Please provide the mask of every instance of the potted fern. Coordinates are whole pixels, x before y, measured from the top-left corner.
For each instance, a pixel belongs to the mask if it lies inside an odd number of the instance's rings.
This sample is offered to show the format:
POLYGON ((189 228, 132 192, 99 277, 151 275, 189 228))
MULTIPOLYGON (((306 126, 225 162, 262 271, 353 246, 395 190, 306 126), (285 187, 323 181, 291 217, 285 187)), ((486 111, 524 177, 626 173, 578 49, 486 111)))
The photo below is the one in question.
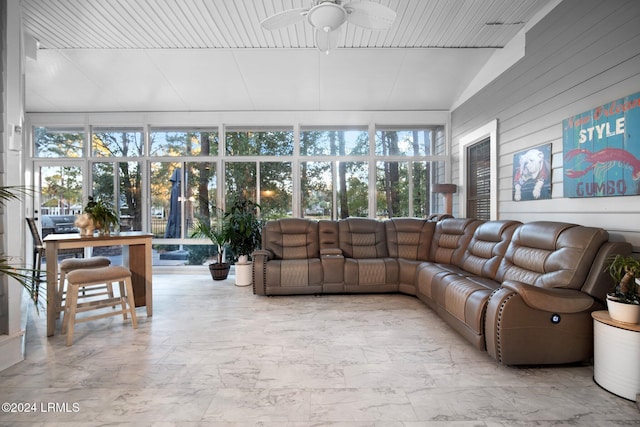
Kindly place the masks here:
POLYGON ((607 267, 610 275, 614 281, 615 285, 613 292, 607 294, 607 306, 612 319, 627 323, 640 323, 640 286, 638 283, 640 275, 640 260, 630 256, 616 255, 611 261, 607 267))

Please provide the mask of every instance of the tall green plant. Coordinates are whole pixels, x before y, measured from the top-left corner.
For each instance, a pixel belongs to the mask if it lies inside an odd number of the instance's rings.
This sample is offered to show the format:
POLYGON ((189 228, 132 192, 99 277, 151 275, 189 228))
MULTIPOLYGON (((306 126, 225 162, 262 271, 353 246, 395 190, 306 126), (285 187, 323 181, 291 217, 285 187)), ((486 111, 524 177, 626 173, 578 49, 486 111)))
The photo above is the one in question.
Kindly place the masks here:
MULTIPOLYGON (((16 280, 29 294, 37 310, 41 300, 38 299, 38 290, 41 280, 36 270, 16 265, 11 263, 12 259, 8 256, 0 254, 0 274, 4 274, 16 280)), ((5 207, 8 202, 14 200, 21 200, 21 197, 32 192, 30 189, 18 186, 0 186, 0 206, 5 207)))
POLYGON ((258 217, 258 210, 261 206, 250 200, 241 198, 237 198, 225 211, 224 218, 227 225, 227 229, 229 244, 235 257, 242 255, 250 256, 254 250, 260 247, 261 243, 261 234, 262 222, 258 217))

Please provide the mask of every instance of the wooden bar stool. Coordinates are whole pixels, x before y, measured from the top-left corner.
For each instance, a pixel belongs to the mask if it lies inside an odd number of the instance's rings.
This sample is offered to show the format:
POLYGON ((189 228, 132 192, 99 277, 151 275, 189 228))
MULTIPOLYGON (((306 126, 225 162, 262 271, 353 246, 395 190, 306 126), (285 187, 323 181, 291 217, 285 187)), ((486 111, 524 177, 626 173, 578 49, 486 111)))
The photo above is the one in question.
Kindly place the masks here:
MULTIPOLYGON (((71 258, 62 260, 59 265, 59 276, 58 287, 56 293, 56 304, 55 306, 57 315, 64 310, 63 302, 64 302, 66 275, 70 272, 77 269, 85 269, 105 267, 110 265, 112 261, 108 258, 103 256, 95 256, 97 257, 81 258, 71 258)), ((103 286, 92 287, 92 291, 88 295, 84 291, 82 296, 93 297, 91 296, 107 295, 111 298, 114 298, 113 289, 111 283, 108 283, 103 286)))
POLYGON ((62 333, 67 333, 66 346, 72 345, 74 329, 74 324, 121 314, 126 321, 128 312, 131 316, 133 329, 137 329, 137 323, 130 269, 122 266, 109 266, 90 269, 77 269, 70 272, 65 276, 68 283, 67 292, 67 299, 64 310, 62 333), (110 297, 99 299, 94 299, 78 302, 78 295, 81 288, 105 284, 119 281, 120 296, 116 297, 110 297), (76 318, 77 314, 92 310, 99 310, 119 304, 122 308, 118 310, 111 310, 90 316, 76 318))

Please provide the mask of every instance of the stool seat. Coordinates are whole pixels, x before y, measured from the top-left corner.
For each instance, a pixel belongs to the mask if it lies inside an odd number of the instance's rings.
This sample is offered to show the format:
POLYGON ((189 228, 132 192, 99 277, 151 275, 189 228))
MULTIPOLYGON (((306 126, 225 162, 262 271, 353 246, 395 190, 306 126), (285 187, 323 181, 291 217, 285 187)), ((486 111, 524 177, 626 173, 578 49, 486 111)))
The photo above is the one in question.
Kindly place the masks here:
MULTIPOLYGON (((124 321, 130 313, 133 329, 137 329, 137 321, 134 302, 133 289, 131 278, 132 274, 128 268, 121 266, 108 266, 93 268, 83 268, 70 271, 66 276, 68 285, 67 294, 67 302, 64 308, 64 316, 62 328, 62 332, 67 334, 66 346, 72 345, 75 324, 115 315, 122 314, 124 321), (81 288, 90 290, 92 286, 106 284, 110 287, 112 282, 118 282, 120 293, 118 297, 108 294, 106 299, 94 297, 83 299, 83 302, 78 302, 79 293, 81 288), (76 317, 77 314, 91 310, 101 310, 101 313, 85 317, 76 317), (119 310, 108 310, 116 305, 121 305, 119 310), (105 313, 104 309, 108 309, 105 313)), ((96 294, 100 296, 104 294, 96 294)))
MULTIPOLYGON (((97 257, 79 258, 71 258, 62 260, 59 265, 59 270, 60 274, 56 296, 55 306, 57 315, 64 310, 63 299, 66 279, 66 275, 73 270, 87 268, 96 268, 109 266, 112 262, 109 258, 102 256, 95 256, 97 257)), ((88 296, 96 296, 96 291, 103 290, 111 297, 113 297, 113 291, 111 283, 106 283, 104 287, 95 289, 92 295, 88 296)), ((83 297, 87 295, 84 293, 83 297)))
POLYGON ((71 258, 65 259, 60 262, 59 267, 60 271, 65 273, 76 269, 87 268, 93 268, 109 266, 111 262, 109 258, 102 256, 95 256, 97 257, 81 258, 71 258))
POLYGON ((88 269, 77 269, 72 271, 67 274, 67 279, 69 283, 77 285, 82 284, 89 285, 91 284, 111 282, 121 280, 126 277, 131 277, 131 273, 130 270, 122 266, 109 266, 107 267, 103 267, 88 269))

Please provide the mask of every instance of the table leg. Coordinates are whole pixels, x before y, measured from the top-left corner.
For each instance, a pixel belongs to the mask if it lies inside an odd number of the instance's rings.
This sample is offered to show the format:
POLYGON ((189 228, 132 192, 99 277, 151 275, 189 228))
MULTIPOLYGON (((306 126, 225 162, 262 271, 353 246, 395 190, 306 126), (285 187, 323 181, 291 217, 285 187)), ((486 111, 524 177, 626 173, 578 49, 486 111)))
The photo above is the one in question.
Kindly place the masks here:
POLYGON ((132 274, 132 281, 135 305, 137 307, 146 306, 148 316, 152 316, 152 285, 151 244, 132 244, 123 246, 124 263, 130 270, 132 274))
POLYGON ((55 334, 56 314, 56 305, 57 297, 56 293, 57 289, 58 271, 58 265, 57 261, 58 257, 58 246, 54 243, 51 242, 46 244, 46 260, 47 294, 46 302, 47 306, 46 310, 47 316, 47 336, 52 336, 55 334))

